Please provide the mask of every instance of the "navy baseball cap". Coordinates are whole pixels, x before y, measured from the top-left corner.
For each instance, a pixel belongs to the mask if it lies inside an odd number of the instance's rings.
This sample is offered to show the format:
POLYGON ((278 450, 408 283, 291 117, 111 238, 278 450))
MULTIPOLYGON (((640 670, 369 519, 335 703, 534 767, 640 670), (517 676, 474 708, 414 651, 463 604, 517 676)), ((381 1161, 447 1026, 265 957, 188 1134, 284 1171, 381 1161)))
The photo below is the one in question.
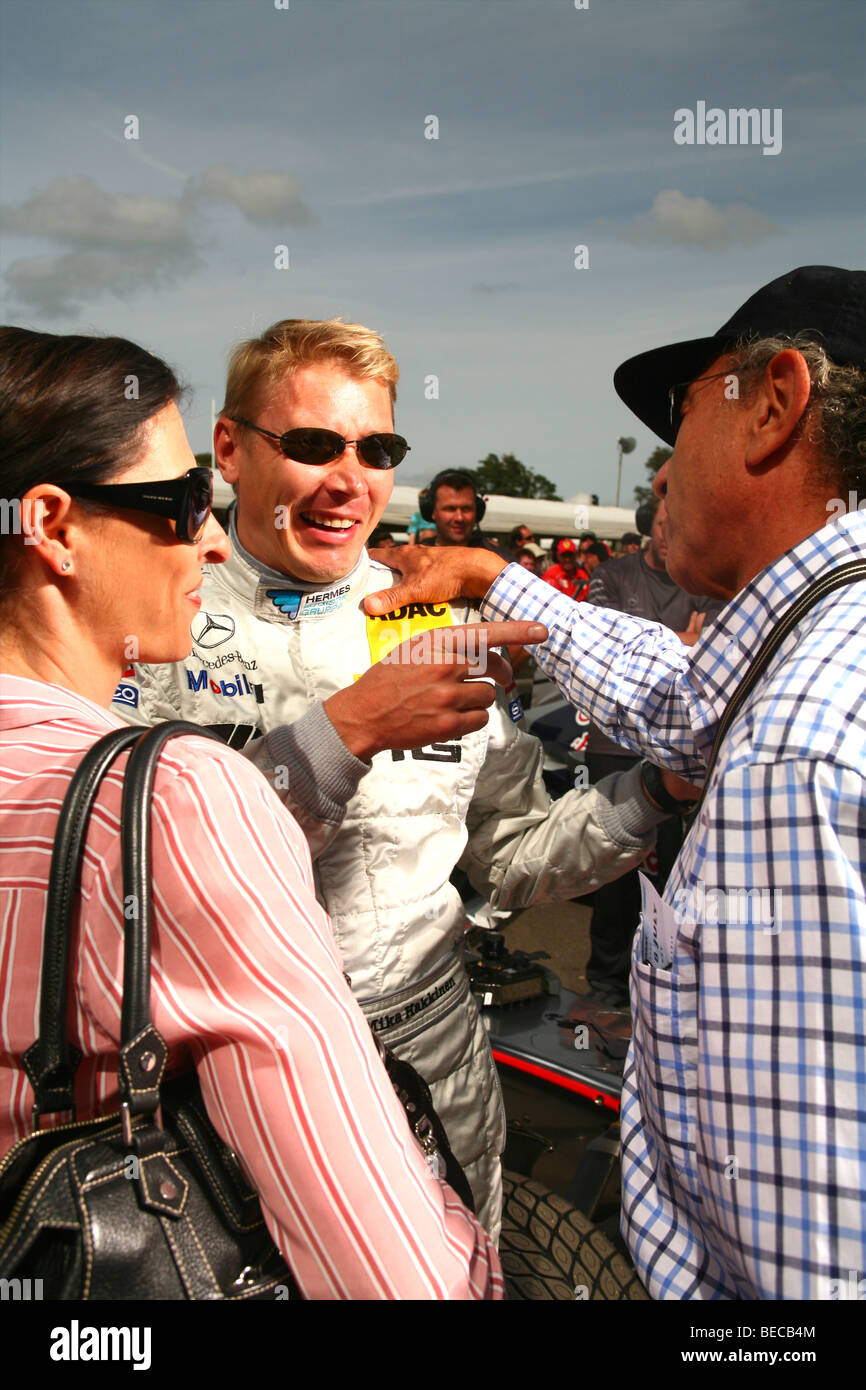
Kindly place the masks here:
POLYGON ((614 387, 622 400, 636 416, 671 447, 675 443, 675 429, 671 425, 668 391, 676 385, 693 381, 738 339, 805 333, 821 344, 834 364, 866 367, 866 271, 852 271, 830 266, 802 266, 778 278, 754 293, 714 335, 647 351, 627 360, 614 372, 614 387))

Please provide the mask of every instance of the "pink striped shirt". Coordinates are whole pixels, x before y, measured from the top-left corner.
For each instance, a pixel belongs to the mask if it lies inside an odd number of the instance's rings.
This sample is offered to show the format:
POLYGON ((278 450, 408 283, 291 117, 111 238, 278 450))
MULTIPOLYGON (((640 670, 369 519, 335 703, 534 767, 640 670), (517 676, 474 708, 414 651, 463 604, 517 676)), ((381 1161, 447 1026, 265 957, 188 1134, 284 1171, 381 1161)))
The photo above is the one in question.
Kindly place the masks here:
MULTIPOLYGON (((503 1297, 499 1260, 485 1233, 450 1190, 432 1176, 381 1065, 371 1033, 345 982, 327 916, 315 900, 310 857, 302 833, 263 778, 246 759, 225 747, 191 736, 172 741, 162 753, 153 799, 153 921, 152 1016, 171 1050, 172 1063, 193 1059, 210 1116, 224 1140, 238 1153, 260 1196, 267 1223, 307 1298, 431 1299, 503 1297)), ((0 678, 0 1153, 29 1130, 32 1093, 19 1059, 38 1034, 39 969, 48 877, 57 813, 72 773, 86 747, 122 721, 90 701, 59 687, 11 675, 0 678)), ((115 1107, 123 924, 119 812, 124 756, 105 781, 91 821, 82 874, 82 907, 70 1019, 70 1034, 84 1054, 75 1085, 80 1119, 115 1107)))

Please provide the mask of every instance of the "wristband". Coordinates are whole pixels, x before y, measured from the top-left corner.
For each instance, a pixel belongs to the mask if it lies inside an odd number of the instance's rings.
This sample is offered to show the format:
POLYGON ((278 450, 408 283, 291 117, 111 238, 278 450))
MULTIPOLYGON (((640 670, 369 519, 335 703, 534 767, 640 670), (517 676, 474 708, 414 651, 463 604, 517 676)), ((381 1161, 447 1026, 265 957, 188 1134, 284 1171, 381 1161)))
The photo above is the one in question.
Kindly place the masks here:
POLYGON ((661 810, 673 815, 686 816, 693 811, 699 798, 679 799, 672 796, 664 786, 661 769, 651 762, 645 759, 640 763, 640 776, 643 787, 651 800, 656 803, 661 810))

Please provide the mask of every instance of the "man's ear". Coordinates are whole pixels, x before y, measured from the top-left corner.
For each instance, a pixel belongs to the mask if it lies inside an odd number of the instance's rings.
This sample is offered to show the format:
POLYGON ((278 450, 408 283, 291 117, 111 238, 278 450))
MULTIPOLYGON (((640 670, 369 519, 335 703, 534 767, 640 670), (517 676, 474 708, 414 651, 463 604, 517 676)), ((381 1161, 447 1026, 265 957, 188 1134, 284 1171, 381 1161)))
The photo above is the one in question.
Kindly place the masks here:
POLYGON ((758 465, 786 446, 807 409, 811 392, 811 381, 808 366, 802 354, 794 349, 785 349, 775 355, 767 365, 757 388, 754 401, 755 413, 747 443, 746 464, 758 465))
POLYGON ((237 431, 242 427, 222 416, 216 422, 214 433, 214 458, 225 483, 233 485, 238 481, 239 471, 239 448, 237 431))

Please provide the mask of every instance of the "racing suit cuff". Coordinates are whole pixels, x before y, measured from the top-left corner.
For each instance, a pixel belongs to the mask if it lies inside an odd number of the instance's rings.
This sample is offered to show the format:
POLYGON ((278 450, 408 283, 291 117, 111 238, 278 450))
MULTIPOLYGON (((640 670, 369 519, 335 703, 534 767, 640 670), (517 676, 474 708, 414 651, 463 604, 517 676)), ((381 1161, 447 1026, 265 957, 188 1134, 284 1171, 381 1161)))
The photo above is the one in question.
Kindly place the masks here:
POLYGON ((278 726, 265 735, 262 741, 270 765, 285 765, 289 770, 291 797, 317 820, 336 824, 342 821, 347 803, 356 792, 361 779, 372 766, 356 757, 347 749, 320 703, 313 706, 301 719, 289 725, 278 726))
POLYGON ((659 823, 669 819, 669 814, 651 805, 643 791, 640 774, 640 763, 625 771, 608 775, 596 784, 595 789, 599 794, 599 820, 606 834, 615 842, 639 844, 645 840, 659 823))

